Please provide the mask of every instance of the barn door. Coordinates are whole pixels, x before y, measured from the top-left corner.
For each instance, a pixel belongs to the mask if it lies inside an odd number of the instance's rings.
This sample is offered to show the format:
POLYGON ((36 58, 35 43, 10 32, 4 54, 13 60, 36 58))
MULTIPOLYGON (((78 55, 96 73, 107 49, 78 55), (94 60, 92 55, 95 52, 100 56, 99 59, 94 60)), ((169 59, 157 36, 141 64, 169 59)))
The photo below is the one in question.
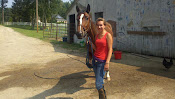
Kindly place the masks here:
POLYGON ((113 36, 116 37, 116 30, 117 32, 116 26, 116 24, 117 26, 116 21, 108 20, 107 22, 111 24, 113 33, 113 36))
POLYGON ((73 43, 74 39, 73 37, 76 31, 75 26, 75 14, 73 14, 69 16, 69 23, 70 21, 69 26, 69 32, 70 36, 69 34, 70 38, 69 36, 70 40, 70 43, 73 43))

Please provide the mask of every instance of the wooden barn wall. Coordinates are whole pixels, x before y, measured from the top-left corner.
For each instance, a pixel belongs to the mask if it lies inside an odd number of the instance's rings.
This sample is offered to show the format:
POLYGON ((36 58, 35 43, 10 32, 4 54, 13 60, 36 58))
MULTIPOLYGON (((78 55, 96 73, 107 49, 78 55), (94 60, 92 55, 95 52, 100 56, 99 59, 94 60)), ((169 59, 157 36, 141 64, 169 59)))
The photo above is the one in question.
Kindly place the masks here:
POLYGON ((119 50, 136 53, 158 56, 173 57, 175 58, 175 0, 114 0, 110 2, 109 1, 107 6, 105 4, 104 17, 106 20, 112 19, 110 20, 115 20, 117 23, 117 37, 115 41, 113 42, 116 42, 114 46, 119 50), (135 31, 138 33, 129 34, 128 31, 135 31), (153 34, 157 32, 164 32, 164 35, 160 34, 153 34), (144 34, 139 34, 139 32, 146 31, 148 32, 144 34), (146 27, 150 28, 150 30, 145 30, 145 26, 146 27), (149 32, 153 32, 154 33, 149 33, 149 32))
POLYGON ((91 12, 93 21, 96 21, 94 20, 95 18, 94 13, 99 12, 103 12, 103 15, 106 20, 112 20, 116 22, 118 24, 116 25, 117 31, 117 36, 118 37, 114 38, 114 43, 113 47, 118 49, 118 50, 136 53, 158 56, 173 57, 175 58, 175 0, 79 0, 78 4, 79 3, 85 6, 87 6, 87 4, 90 4, 91 8, 91 12), (131 32, 133 33, 128 33, 131 32), (161 34, 164 33, 163 35, 161 34))

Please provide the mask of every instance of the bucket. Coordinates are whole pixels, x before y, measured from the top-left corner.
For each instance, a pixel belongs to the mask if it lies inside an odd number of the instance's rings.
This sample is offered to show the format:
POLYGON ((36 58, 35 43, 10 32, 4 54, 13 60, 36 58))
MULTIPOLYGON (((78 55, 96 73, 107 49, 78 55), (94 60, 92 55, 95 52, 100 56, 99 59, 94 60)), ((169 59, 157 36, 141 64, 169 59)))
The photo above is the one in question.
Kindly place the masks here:
POLYGON ((85 42, 84 41, 80 41, 80 43, 81 47, 85 46, 85 42))
POLYGON ((120 51, 114 51, 115 60, 116 59, 121 59, 121 56, 122 52, 120 51))
POLYGON ((63 42, 67 42, 67 37, 62 37, 63 41, 63 42))

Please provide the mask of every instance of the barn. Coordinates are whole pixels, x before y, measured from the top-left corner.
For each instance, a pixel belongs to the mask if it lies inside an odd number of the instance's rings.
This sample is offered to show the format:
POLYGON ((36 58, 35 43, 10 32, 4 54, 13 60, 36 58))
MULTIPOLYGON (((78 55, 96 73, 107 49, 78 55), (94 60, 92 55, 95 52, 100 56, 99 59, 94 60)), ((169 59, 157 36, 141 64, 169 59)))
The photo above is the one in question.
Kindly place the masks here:
POLYGON ((113 28, 113 32, 115 33, 114 37, 114 41, 113 48, 116 48, 117 50, 140 54, 157 56, 162 57, 171 57, 175 58, 175 0, 74 0, 74 1, 67 13, 67 21, 69 25, 68 41, 71 42, 77 42, 78 40, 75 34, 76 28, 76 23, 77 25, 76 18, 77 13, 76 10, 76 6, 78 6, 82 9, 86 8, 87 4, 90 4, 91 10, 90 12, 92 16, 92 20, 95 21, 98 17, 102 17, 112 22, 111 23, 113 28))

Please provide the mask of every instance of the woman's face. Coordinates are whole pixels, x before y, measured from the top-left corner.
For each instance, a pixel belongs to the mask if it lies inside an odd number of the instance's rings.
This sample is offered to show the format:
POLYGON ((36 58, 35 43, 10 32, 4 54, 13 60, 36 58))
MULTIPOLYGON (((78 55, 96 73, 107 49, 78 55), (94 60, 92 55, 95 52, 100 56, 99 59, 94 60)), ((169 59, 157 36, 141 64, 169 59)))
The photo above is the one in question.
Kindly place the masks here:
POLYGON ((105 26, 103 21, 98 21, 96 24, 98 32, 102 32, 104 30, 105 26))

